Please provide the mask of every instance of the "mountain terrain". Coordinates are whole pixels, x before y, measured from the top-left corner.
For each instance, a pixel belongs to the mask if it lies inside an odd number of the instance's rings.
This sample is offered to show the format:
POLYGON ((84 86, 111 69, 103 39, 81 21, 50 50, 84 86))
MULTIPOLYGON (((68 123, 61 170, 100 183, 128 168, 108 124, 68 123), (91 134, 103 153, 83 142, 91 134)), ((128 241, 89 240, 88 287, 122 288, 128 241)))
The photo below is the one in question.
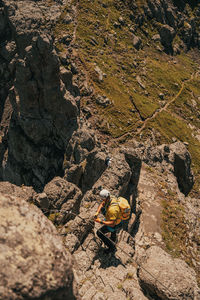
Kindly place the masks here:
POLYGON ((199 200, 200 168, 200 7, 199 1, 153 0, 37 0, 26 0, 22 1, 0 0, 0 94, 1 98, 0 117, 0 200, 1 204, 0 215, 0 299, 129 299, 200 300, 200 254, 199 250, 200 214, 199 200), (102 188, 108 189, 111 193, 128 199, 133 213, 131 219, 125 222, 118 236, 116 253, 105 255, 102 244, 95 232, 100 226, 94 222, 94 215, 100 202, 99 193, 102 188))

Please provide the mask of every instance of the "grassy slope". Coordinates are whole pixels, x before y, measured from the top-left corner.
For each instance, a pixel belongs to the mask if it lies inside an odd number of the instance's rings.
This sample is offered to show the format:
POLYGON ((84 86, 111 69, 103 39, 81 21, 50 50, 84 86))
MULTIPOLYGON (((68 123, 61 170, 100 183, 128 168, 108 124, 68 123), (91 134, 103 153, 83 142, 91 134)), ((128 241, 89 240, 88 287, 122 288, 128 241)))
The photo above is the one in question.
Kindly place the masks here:
MULTIPOLYGON (((129 133, 129 136, 143 140, 152 135, 152 128, 155 128, 155 136, 158 143, 171 143, 173 137, 189 144, 188 148, 192 157, 192 167, 195 174, 196 181, 191 195, 199 196, 200 170, 200 141, 196 138, 194 133, 200 130, 200 76, 192 78, 192 74, 197 72, 200 55, 194 52, 181 54, 174 57, 169 56, 160 50, 161 46, 159 42, 152 42, 152 36, 157 33, 156 27, 150 23, 146 23, 140 28, 136 29, 135 22, 130 20, 130 11, 122 1, 116 0, 80 0, 78 8, 78 24, 76 32, 76 43, 78 47, 79 58, 82 62, 89 81, 93 87, 94 93, 107 96, 113 103, 104 109, 93 101, 92 106, 97 112, 96 123, 102 131, 108 133, 113 139, 129 133), (152 116, 154 112, 174 99, 174 101, 167 107, 166 111, 157 114, 155 118, 148 121, 140 136, 136 134, 143 123, 142 119, 147 119, 152 116), (133 46, 133 35, 129 28, 135 28, 135 34, 141 37, 143 46, 138 52, 133 46), (105 75, 101 82, 95 69, 97 65, 105 75), (138 82, 138 75, 145 88, 144 90, 138 82), (191 98, 197 102, 195 107, 191 105, 191 98), (123 24, 119 25, 119 17, 123 17, 123 24), (164 101, 159 98, 160 93, 164 94, 164 101)), ((184 211, 180 210, 179 214, 173 214, 177 209, 176 201, 170 198, 168 202, 164 203, 163 218, 163 235, 166 241, 166 245, 169 251, 177 256, 182 254, 188 262, 188 257, 183 246, 185 238, 184 217, 184 211), (174 237, 180 237, 176 243, 174 237), (172 222, 168 223, 169 217, 172 222), (180 226, 176 227, 179 221, 180 226)), ((63 27, 62 22, 56 26, 56 34, 59 35, 64 32, 72 32, 73 28, 72 24, 63 27)), ((82 98, 82 106, 88 105, 87 99, 82 98)), ((176 37, 175 42, 179 42, 180 38, 176 37)), ((58 49, 62 50, 62 45, 58 45, 58 49)), ((136 1, 141 5, 143 1, 136 1)), ((67 13, 70 8, 66 8, 67 13)), ((192 8, 190 12, 192 17, 192 8)))
MULTIPOLYGON (((190 54, 181 54, 174 57, 171 57, 156 49, 156 45, 151 39, 152 35, 157 33, 152 24, 145 24, 141 29, 137 29, 135 34, 142 37, 143 47, 139 52, 132 46, 133 35, 128 28, 136 26, 130 19, 130 10, 120 1, 109 0, 103 1, 93 0, 95 1, 82 0, 79 5, 79 9, 77 35, 77 42, 79 45, 79 54, 84 63, 90 78, 90 82, 93 86, 96 93, 107 96, 112 102, 110 106, 102 108, 94 103, 98 112, 99 119, 104 119, 103 126, 105 131, 105 122, 107 125, 107 131, 113 138, 121 136, 127 132, 134 136, 136 129, 141 126, 142 122, 138 113, 132 103, 131 98, 132 98, 142 117, 147 118, 167 102, 172 100, 178 93, 183 82, 190 79, 192 73, 197 72, 198 64, 190 54), (96 64, 106 75, 102 81, 98 81, 98 75, 95 71, 96 64), (119 16, 123 17, 124 23, 120 28, 115 28, 115 23, 119 23, 119 16), (138 83, 137 78, 138 74, 145 87, 145 91, 138 83), (160 93, 164 93, 164 102, 159 97, 160 93)), ((197 175, 200 170, 199 141, 193 135, 193 129, 187 125, 189 123, 199 129, 200 125, 199 117, 200 113, 200 101, 197 96, 200 96, 200 75, 188 83, 186 82, 183 90, 177 99, 168 107, 167 111, 159 114, 153 121, 149 122, 146 130, 144 130, 143 139, 148 135, 148 129, 154 127, 161 133, 161 139, 158 134, 158 139, 162 142, 171 142, 173 137, 177 137, 178 139, 189 143, 189 149, 192 155, 195 172, 197 175), (193 94, 198 105, 195 109, 191 109, 188 104, 193 94)))

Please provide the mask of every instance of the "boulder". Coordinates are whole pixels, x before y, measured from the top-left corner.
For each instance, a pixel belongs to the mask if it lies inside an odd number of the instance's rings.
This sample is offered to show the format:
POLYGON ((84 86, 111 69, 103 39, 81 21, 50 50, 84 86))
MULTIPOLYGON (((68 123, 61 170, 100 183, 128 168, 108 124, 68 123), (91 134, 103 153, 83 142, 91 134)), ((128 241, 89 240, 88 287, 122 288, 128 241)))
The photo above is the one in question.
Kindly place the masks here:
POLYGON ((106 168, 105 172, 103 172, 101 177, 97 180, 94 186, 94 188, 102 187, 108 189, 112 193, 116 195, 117 196, 123 196, 125 193, 127 189, 131 176, 131 170, 128 164, 125 159, 124 155, 120 153, 112 156, 110 165, 106 168))
POLYGON ((83 172, 83 164, 78 165, 74 164, 70 166, 70 168, 65 170, 65 174, 64 179, 65 179, 70 182, 74 183, 75 185, 80 186, 81 176, 82 178, 83 172))
POLYGON ((88 155, 85 168, 82 176, 81 185, 83 192, 90 190, 95 183, 101 176, 106 169, 107 167, 105 162, 106 158, 106 154, 103 152, 99 152, 101 151, 94 150, 88 155))
POLYGON ((160 41, 160 35, 158 34, 156 34, 152 36, 152 40, 155 42, 160 41))
POLYGON ((147 2, 148 4, 149 12, 147 11, 149 15, 150 18, 154 17, 158 22, 163 23, 165 22, 165 16, 164 11, 162 5, 160 1, 156 1, 148 0, 147 2))
POLYGON ((142 42, 141 38, 135 35, 133 35, 133 46, 138 50, 141 48, 142 42))
POLYGON ((162 25, 159 31, 160 36, 161 38, 161 42, 163 46, 164 46, 166 50, 170 51, 172 47, 172 43, 174 38, 176 34, 175 30, 173 29, 175 28, 173 28, 168 25, 162 25))
POLYGON ((179 259, 175 259, 173 258, 158 246, 152 246, 146 251, 146 255, 144 260, 142 264, 140 265, 138 274, 139 276, 141 286, 144 290, 148 290, 149 294, 155 299, 169 300, 172 299, 181 300, 186 299, 197 300, 200 295, 197 284, 195 273, 185 262, 179 259))
POLYGON ((102 173, 100 177, 96 181, 88 192, 84 196, 82 200, 80 210, 85 212, 85 207, 90 207, 90 214, 94 213, 97 205, 97 201, 99 198, 99 194, 100 190, 104 188, 109 189, 110 193, 116 196, 125 196, 129 183, 131 179, 131 170, 122 153, 111 156, 111 163, 107 167, 104 162, 106 161, 102 162, 106 167, 106 168, 102 173))
POLYGON ((66 155, 66 159, 69 163, 70 164, 79 164, 87 158, 88 152, 92 151, 94 148, 96 143, 95 136, 93 131, 88 129, 86 126, 83 126, 77 130, 73 135, 70 141, 67 146, 65 154, 66 155))
POLYGON ((78 212, 80 205, 82 194, 78 187, 76 186, 72 183, 66 181, 66 180, 59 177, 56 177, 46 185, 44 189, 44 193, 46 194, 49 206, 47 211, 49 212, 53 212, 54 214, 54 208, 56 213, 58 214, 57 219, 58 224, 63 223, 63 224, 68 220, 74 218, 74 214, 78 212))
POLYGON ((78 249, 90 232, 93 230, 94 226, 94 221, 91 217, 90 210, 88 206, 88 209, 85 209, 85 212, 81 212, 80 214, 76 216, 74 220, 71 220, 64 225, 62 229, 62 233, 65 237, 65 245, 69 251, 73 253, 76 249, 78 249))
POLYGON ((106 107, 110 105, 111 103, 110 99, 105 96, 99 95, 98 95, 94 97, 97 104, 103 107, 106 107))
POLYGON ((58 235, 57 231, 53 225, 42 213, 36 206, 28 204, 25 200, 16 197, 0 194, 0 234, 1 238, 0 243, 0 299, 11 299, 15 300, 26 299, 75 299, 73 288, 73 274, 70 254, 66 252, 61 239, 58 235))
POLYGON ((194 183, 194 179, 193 174, 191 168, 191 157, 185 145, 181 142, 177 142, 171 145, 170 146, 170 150, 172 151, 172 155, 171 159, 174 166, 174 175, 176 176, 179 188, 182 193, 186 196, 187 196, 190 191, 191 190, 194 183))

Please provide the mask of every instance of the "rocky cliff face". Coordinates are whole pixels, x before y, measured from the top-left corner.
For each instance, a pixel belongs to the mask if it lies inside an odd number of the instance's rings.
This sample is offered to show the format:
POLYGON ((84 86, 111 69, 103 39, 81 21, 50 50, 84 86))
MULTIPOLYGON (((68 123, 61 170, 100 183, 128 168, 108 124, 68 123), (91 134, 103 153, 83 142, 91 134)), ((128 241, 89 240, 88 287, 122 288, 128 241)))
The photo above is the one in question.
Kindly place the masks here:
MULTIPOLYGON (((62 236, 65 249, 60 244, 60 255, 66 256, 65 250, 73 255, 74 291, 76 299, 111 299, 117 296, 121 299, 173 299, 198 299, 199 293, 194 269, 198 266, 198 203, 197 199, 186 197, 180 191, 178 181, 175 173, 176 165, 175 157, 180 154, 179 149, 182 149, 181 153, 185 165, 189 166, 189 153, 183 144, 177 143, 155 148, 151 145, 143 145, 135 143, 121 149, 120 153, 113 152, 110 166, 106 166, 104 158, 108 156, 108 149, 95 146, 98 157, 97 164, 102 171, 98 178, 90 189, 85 192, 85 186, 79 183, 79 188, 73 183, 59 177, 55 178, 45 186, 43 192, 38 194, 30 187, 19 187, 6 182, 1 182, 0 189, 2 194, 3 208, 14 211, 10 217, 8 212, 3 210, 2 222, 10 220, 9 224, 24 239, 17 241, 19 247, 11 248, 16 242, 16 234, 12 235, 8 226, 10 253, 16 256, 15 263, 7 256, 8 264, 13 268, 18 267, 18 248, 25 251, 26 247, 30 247, 29 260, 32 255, 41 268, 39 282, 42 286, 46 286, 45 290, 40 291, 40 287, 35 285, 30 289, 29 282, 37 275, 31 265, 23 275, 27 283, 26 287, 19 285, 20 275, 16 281, 11 275, 13 270, 6 273, 9 286, 18 286, 17 293, 21 298, 34 295, 41 299, 47 294, 50 299, 55 299, 54 294, 61 299, 66 296, 70 297, 70 291, 63 287, 63 284, 69 285, 63 276, 55 268, 55 280, 49 282, 47 277, 41 276, 52 263, 47 253, 54 259, 54 242, 50 236, 49 230, 55 228, 44 216, 34 216, 40 212, 33 204, 29 206, 28 202, 35 203, 43 212, 58 228, 58 235, 62 236), (133 211, 137 216, 135 220, 134 215, 129 222, 125 222, 123 227, 118 236, 116 253, 107 255, 103 251, 103 246, 95 234, 100 225, 94 223, 93 217, 98 205, 98 192, 103 187, 108 188, 113 194, 124 196, 129 200, 133 211), (182 258, 186 255, 189 260, 192 248, 193 269, 186 264, 183 259, 173 258, 180 250, 182 258), (13 205, 18 205, 22 219, 29 219, 29 226, 23 229, 23 220, 18 225, 18 212, 14 210, 13 205), (179 220, 180 232, 173 231, 174 240, 168 236, 170 227, 179 220), (177 215, 177 218, 171 210, 166 223, 163 217, 163 212, 166 205, 170 209, 174 208, 177 215), (42 238, 44 253, 37 257, 35 253, 40 244, 37 238, 42 238), (166 239, 170 246, 171 255, 166 253, 166 239), (34 246, 25 240, 29 238, 34 235, 34 246), (181 240, 182 229, 186 237, 186 242, 181 240), (183 207, 187 208, 182 221, 183 207), (48 230, 48 241, 44 236, 48 230), (44 268, 43 259, 47 260, 44 268), (26 230, 30 231, 26 238, 26 230), (136 214, 141 208, 141 214, 136 214), (8 195, 12 193, 13 198, 8 195)), ((75 165, 81 167, 83 178, 88 172, 87 163, 83 170, 82 160, 75 165)), ((91 165, 95 160, 90 161, 92 150, 81 158, 91 165)), ((189 184, 191 175, 189 167, 183 176, 189 184)), ((64 274, 69 274, 64 271, 65 262, 59 260, 59 266, 64 274)), ((9 295, 10 291, 2 290, 3 295, 9 295)), ((56 242, 57 248, 60 243, 56 242)), ((81 139, 76 141, 80 143, 81 139)))
POLYGON ((42 2, 3 1, 1 9, 1 20, 2 28, 1 35, 4 40, 1 50, 2 69, 2 73, 9 78, 2 78, 2 86, 3 103, 9 101, 12 107, 9 112, 10 116, 2 116, 2 119, 9 118, 10 124, 2 128, 3 132, 2 158, 3 162, 2 173, 2 178, 18 184, 30 184, 39 189, 57 174, 62 175, 62 166, 65 148, 73 132, 77 127, 77 117, 79 113, 78 104, 79 98, 75 98, 67 88, 61 79, 59 58, 56 54, 52 38, 51 30, 53 25, 59 17, 61 13, 60 9, 61 5, 55 2, 54 5, 44 6, 42 2), (8 33, 6 34, 4 28, 7 28, 8 33), (3 85, 6 80, 7 85, 3 85))
POLYGON ((200 46, 199 23, 200 7, 197 1, 79 1, 11 1, 5 0, 0 2, 0 92, 1 102, 0 117, 1 121, 0 136, 0 191, 2 232, 0 242, 1 251, 0 260, 0 298, 5 299, 119 299, 191 299, 198 300, 200 296, 199 284, 199 219, 200 213, 198 197, 198 141, 198 116, 200 109, 199 72, 194 61, 200 46), (100 226, 94 222, 93 216, 99 204, 98 193, 103 188, 108 188, 113 195, 125 197, 129 200, 133 214, 131 219, 125 223, 118 236, 116 254, 104 255, 102 242, 97 238, 96 231, 100 226), (193 48, 191 55, 184 53, 193 48), (187 122, 190 131, 185 127, 187 122))

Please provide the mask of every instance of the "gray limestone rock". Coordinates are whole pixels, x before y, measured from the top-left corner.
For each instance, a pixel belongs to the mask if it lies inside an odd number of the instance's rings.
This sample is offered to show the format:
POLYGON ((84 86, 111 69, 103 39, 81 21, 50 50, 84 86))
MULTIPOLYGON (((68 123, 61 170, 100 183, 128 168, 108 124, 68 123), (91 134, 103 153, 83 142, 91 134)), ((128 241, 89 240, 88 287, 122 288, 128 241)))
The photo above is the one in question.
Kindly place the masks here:
POLYGON ((15 185, 8 182, 0 182, 0 193, 6 195, 11 195, 24 200, 25 201, 31 203, 33 203, 36 196, 36 192, 34 191, 32 187, 25 186, 21 186, 21 187, 15 185))
POLYGON ((59 177, 56 177, 46 185, 44 189, 44 193, 46 194, 49 205, 48 210, 46 211, 52 212, 50 211, 54 212, 54 208, 58 213, 57 222, 60 224, 64 224, 67 220, 72 219, 74 218, 74 214, 78 212, 80 205, 81 198, 82 194, 78 187, 71 183, 59 177))
POLYGON ((83 166, 82 164, 78 165, 74 164, 70 166, 70 168, 65 170, 65 174, 64 179, 65 179, 70 182, 74 183, 75 185, 80 186, 81 184, 81 178, 83 174, 83 166))
POLYGON ((68 161, 69 165, 74 164, 79 164, 84 161, 87 157, 89 152, 93 150, 96 144, 95 136, 93 131, 88 129, 87 126, 84 125, 75 132, 67 146, 65 154, 66 156, 66 160, 68 161))
POLYGON ((83 173, 81 183, 81 187, 84 192, 90 190, 95 183, 101 176, 106 169, 107 167, 105 163, 106 155, 104 152, 101 152, 97 150, 94 150, 89 154, 87 158, 85 167, 83 173))
POLYGON ((141 38, 135 35, 133 35, 133 45, 138 51, 140 49, 142 44, 142 40, 140 39, 141 38))
POLYGON ((1 54, 9 65, 9 85, 7 85, 7 90, 3 91, 3 100, 8 96, 9 101, 11 102, 13 111, 12 118, 10 119, 7 140, 7 148, 8 152, 2 172, 3 179, 19 185, 23 184, 32 186, 40 192, 45 184, 55 176, 63 173, 62 166, 65 148, 73 132, 77 127, 78 106, 77 97, 79 93, 77 88, 73 84, 71 89, 67 90, 61 79, 59 66, 60 62, 55 50, 54 43, 51 30, 54 23, 60 15, 61 2, 57 1, 54 5, 44 6, 43 1, 3 1, 4 9, 1 9, 0 19, 1 27, 4 28, 6 23, 10 33, 5 36, 5 46, 1 48, 1 54))
POLYGON ((139 269, 139 274, 140 284, 144 290, 148 290, 153 297, 159 297, 159 299, 166 300, 174 299, 179 300, 188 299, 198 300, 199 294, 196 280, 195 276, 195 272, 183 261, 179 259, 174 259, 162 249, 156 246, 152 246, 146 251, 146 255, 144 260, 139 269), (148 273, 149 271, 152 275, 152 276, 148 273))
MULTIPOLYGON (((91 217, 90 211, 90 207, 86 208, 84 212, 82 212, 73 219, 66 223, 62 230, 62 233, 65 237, 65 245, 69 250, 72 253, 80 247, 85 239, 92 230, 93 230, 94 226, 94 221, 91 217)), ((85 255, 87 254, 82 254, 85 255)))
POLYGON ((170 149, 173 153, 172 161, 174 166, 174 175, 176 176, 180 191, 186 195, 189 193, 194 183, 194 179, 193 174, 191 168, 191 159, 190 154, 184 144, 180 142, 176 142, 170 146, 170 149))
POLYGON ((0 245, 0 267, 1 271, 0 282, 0 298, 6 300, 11 299, 15 300, 26 299, 76 299, 73 290, 73 276, 71 258, 70 254, 65 251, 62 241, 58 235, 56 230, 52 223, 45 217, 38 208, 17 197, 0 194, 0 234, 1 238, 0 245))

